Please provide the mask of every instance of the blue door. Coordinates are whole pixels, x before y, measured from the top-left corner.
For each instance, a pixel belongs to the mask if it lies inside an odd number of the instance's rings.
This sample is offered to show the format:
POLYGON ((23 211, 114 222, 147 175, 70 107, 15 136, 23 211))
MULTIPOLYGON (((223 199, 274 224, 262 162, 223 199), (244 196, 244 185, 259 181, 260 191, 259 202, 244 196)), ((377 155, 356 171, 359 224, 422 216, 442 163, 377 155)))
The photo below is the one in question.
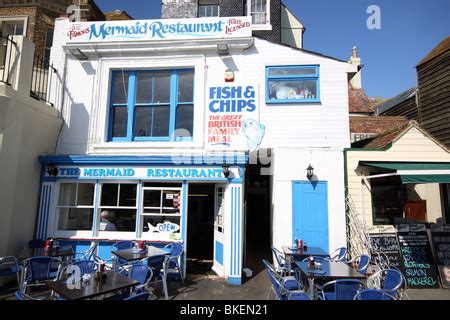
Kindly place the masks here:
POLYGON ((327 182, 295 181, 293 185, 293 239, 302 239, 305 244, 310 247, 319 247, 324 251, 329 252, 328 214, 328 209, 327 182))

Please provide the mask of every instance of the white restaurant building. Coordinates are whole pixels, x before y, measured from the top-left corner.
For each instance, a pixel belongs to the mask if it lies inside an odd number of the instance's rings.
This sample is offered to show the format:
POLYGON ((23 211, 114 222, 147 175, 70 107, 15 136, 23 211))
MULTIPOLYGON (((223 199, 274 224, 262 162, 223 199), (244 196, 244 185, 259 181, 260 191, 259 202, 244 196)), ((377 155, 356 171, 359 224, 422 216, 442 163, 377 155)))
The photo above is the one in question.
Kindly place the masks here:
POLYGON ((187 257, 195 254, 212 257, 213 270, 232 284, 240 284, 252 248, 288 245, 296 238, 329 252, 346 245, 346 235, 343 150, 349 146, 348 79, 358 70, 346 62, 308 51, 270 42, 252 35, 251 17, 218 17, 193 19, 93 22, 70 23, 65 17, 56 21, 51 60, 59 73, 51 87, 54 100, 64 120, 56 154, 40 156, 42 168, 40 201, 36 231, 37 238, 56 237, 82 251, 94 241, 100 242, 99 255, 109 258, 112 243, 119 240, 144 240, 160 245, 167 242, 183 241, 187 257), (307 179, 307 168, 311 164, 315 174, 307 179))

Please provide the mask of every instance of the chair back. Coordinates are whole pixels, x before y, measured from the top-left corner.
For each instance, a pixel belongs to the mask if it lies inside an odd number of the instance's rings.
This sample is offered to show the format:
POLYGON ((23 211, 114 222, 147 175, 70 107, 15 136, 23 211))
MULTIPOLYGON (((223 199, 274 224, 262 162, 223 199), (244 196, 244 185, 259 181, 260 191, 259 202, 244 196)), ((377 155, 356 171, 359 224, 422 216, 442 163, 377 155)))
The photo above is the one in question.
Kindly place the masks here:
MULTIPOLYGON (((133 248, 135 246, 135 242, 131 241, 119 241, 121 242, 117 242, 112 245, 113 249, 113 251, 129 249, 133 248)), ((112 258, 116 259, 116 260, 119 265, 123 265, 128 263, 128 261, 119 257, 115 256, 112 258)))
POLYGON ((275 266, 275 262, 278 267, 284 267, 285 265, 284 259, 285 260, 284 256, 281 251, 280 251, 273 246, 271 246, 271 248, 273 256, 273 262, 275 266))
POLYGON ((75 262, 71 265, 80 268, 81 276, 83 276, 86 274, 91 274, 95 272, 97 264, 94 261, 90 260, 84 260, 76 262, 75 262))
POLYGON ((367 290, 362 290, 357 293, 354 298, 354 300, 396 300, 396 298, 384 291, 372 289, 365 289, 367 290))
POLYGON ((18 263, 16 258, 12 256, 7 256, 3 257, 0 257, 0 276, 15 274, 19 271, 18 263))
POLYGON ((283 295, 281 283, 277 280, 277 276, 276 272, 274 268, 267 260, 263 259, 263 264, 264 264, 270 281, 272 285, 272 287, 276 295, 278 300, 279 300, 283 299, 283 295))
POLYGON ((95 253, 97 249, 98 245, 98 243, 93 244, 88 250, 84 252, 79 260, 93 260, 95 256, 95 253))
POLYGON ((53 264, 58 263, 58 267, 62 260, 56 258, 50 257, 33 257, 28 259, 24 260, 24 264, 26 265, 27 274, 26 276, 27 282, 41 281, 50 280, 54 279, 56 277, 51 276, 51 271, 53 264))
POLYGON ((383 289, 392 293, 396 292, 398 290, 402 287, 403 281, 403 277, 402 273, 397 270, 393 269, 389 269, 385 270, 385 276, 384 280, 383 289))
POLYGON ((180 257, 183 251, 183 245, 180 243, 172 243, 171 245, 170 256, 173 257, 180 257))
POLYGON ((140 286, 145 284, 153 277, 153 273, 151 269, 147 265, 143 264, 133 264, 128 272, 128 276, 133 279, 140 282, 140 286))
POLYGON ((322 297, 328 300, 353 300, 356 294, 364 285, 358 280, 352 279, 340 279, 325 283, 322 288, 322 297), (326 290, 326 289, 334 287, 334 291, 326 290))
POLYGON ((142 293, 135 295, 130 296, 124 299, 125 300, 137 300, 135 301, 140 300, 148 300, 148 299, 150 295, 150 293, 148 292, 144 292, 146 293, 142 293))
POLYGON ((163 273, 164 264, 166 257, 165 255, 158 255, 145 259, 143 262, 143 264, 146 259, 146 262, 148 266, 152 271, 152 275, 155 280, 161 278, 163 273))
POLYGON ((348 259, 346 259, 347 252, 347 248, 343 247, 336 249, 334 253, 333 254, 332 253, 331 260, 335 261, 344 262, 348 259))
POLYGON ((367 255, 361 255, 359 259, 359 262, 357 270, 360 274, 365 275, 366 275, 368 267, 370 263, 371 257, 367 255))

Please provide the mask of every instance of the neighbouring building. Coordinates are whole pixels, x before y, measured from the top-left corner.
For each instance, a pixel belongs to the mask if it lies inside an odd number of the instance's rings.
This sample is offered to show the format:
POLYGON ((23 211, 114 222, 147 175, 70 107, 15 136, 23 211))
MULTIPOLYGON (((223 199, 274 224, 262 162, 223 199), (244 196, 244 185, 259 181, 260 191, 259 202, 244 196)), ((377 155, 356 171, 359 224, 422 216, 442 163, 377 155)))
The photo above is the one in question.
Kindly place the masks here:
POLYGON ((292 47, 303 48, 303 35, 305 28, 299 19, 279 0, 228 0, 224 1, 218 0, 188 0, 184 1, 170 0, 162 0, 162 19, 169 19, 190 18, 203 17, 235 17, 246 16, 251 17, 253 34, 258 37, 268 40, 275 43, 281 43, 292 47))
POLYGON ((36 47, 36 55, 48 61, 53 40, 54 20, 64 14, 77 14, 74 12, 68 13, 68 7, 74 4, 81 7, 80 16, 82 20, 105 20, 105 17, 101 11, 96 5, 93 0, 54 0, 50 1, 46 0, 0 0, 0 30, 2 38, 8 35, 23 35, 35 43, 36 47))
POLYGON ((450 97, 448 89, 450 86, 450 37, 448 37, 439 44, 416 66, 418 83, 416 88, 410 89, 377 107, 377 114, 384 115, 401 115, 413 120, 417 120, 431 135, 443 143, 450 148, 450 97))
MULTIPOLYGON (((57 139, 62 123, 59 111, 47 102, 37 99, 31 93, 32 78, 39 74, 44 79, 48 79, 48 75, 43 71, 33 67, 34 44, 23 36, 14 36, 5 41, 5 51, 8 58, 0 68, 0 164, 2 171, 0 178, 0 256, 17 255, 19 251, 28 241, 34 237, 37 220, 36 212, 38 205, 39 185, 41 169, 38 159, 39 155, 55 152, 57 139)), ((39 92, 45 96, 46 85, 44 89, 39 92)))
POLYGON ((116 10, 114 11, 105 13, 105 17, 107 21, 116 21, 129 20, 133 20, 133 19, 126 11, 122 10, 116 10))
POLYGON ((64 122, 56 152, 41 155, 42 172, 40 202, 38 213, 37 238, 56 237, 78 249, 88 247, 92 241, 99 242, 99 256, 110 258, 112 244, 119 240, 143 240, 158 245, 181 240, 185 246, 185 258, 211 261, 212 269, 231 284, 241 284, 243 276, 242 270, 253 261, 262 264, 259 249, 292 244, 295 238, 303 239, 306 244, 329 252, 346 245, 344 174, 344 149, 349 147, 348 79, 357 73, 357 68, 349 63, 316 53, 280 44, 281 1, 259 1, 220 1, 218 16, 196 17, 203 2, 163 1, 163 17, 172 19, 71 23, 65 18, 57 19, 51 58, 52 64, 65 72, 53 80, 51 96, 62 115, 64 122))

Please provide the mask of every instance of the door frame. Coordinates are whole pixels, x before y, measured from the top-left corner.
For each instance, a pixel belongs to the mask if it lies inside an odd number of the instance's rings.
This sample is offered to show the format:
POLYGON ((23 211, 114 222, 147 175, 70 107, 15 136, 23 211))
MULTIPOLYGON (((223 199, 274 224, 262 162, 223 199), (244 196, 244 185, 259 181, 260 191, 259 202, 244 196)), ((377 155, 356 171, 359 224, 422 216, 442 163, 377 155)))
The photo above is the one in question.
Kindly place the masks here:
MULTIPOLYGON (((326 210, 326 237, 327 235, 326 249, 325 251, 329 252, 330 245, 329 230, 330 226, 329 225, 329 205, 328 197, 329 185, 328 181, 310 181, 300 180, 292 181, 292 230, 291 243, 294 243, 295 233, 296 226, 299 221, 299 216, 300 215, 296 214, 297 208, 296 201, 297 197, 294 191, 295 184, 302 185, 306 185, 315 183, 316 184, 325 184, 326 188, 326 202, 325 206, 326 210)), ((299 232, 300 234, 300 227, 299 232)))
POLYGON ((213 242, 214 240, 213 249, 213 265, 212 270, 218 275, 222 277, 225 276, 225 245, 226 237, 225 233, 226 227, 225 221, 226 213, 226 205, 225 196, 227 188, 227 184, 223 183, 215 183, 214 186, 214 233, 213 242), (219 194, 218 189, 222 187, 221 207, 219 207, 219 194), (221 211, 221 215, 222 219, 221 225, 219 225, 217 220, 219 211, 221 211), (217 254, 221 255, 220 262, 217 258, 217 254), (222 228, 222 231, 219 231, 219 228, 222 228))

